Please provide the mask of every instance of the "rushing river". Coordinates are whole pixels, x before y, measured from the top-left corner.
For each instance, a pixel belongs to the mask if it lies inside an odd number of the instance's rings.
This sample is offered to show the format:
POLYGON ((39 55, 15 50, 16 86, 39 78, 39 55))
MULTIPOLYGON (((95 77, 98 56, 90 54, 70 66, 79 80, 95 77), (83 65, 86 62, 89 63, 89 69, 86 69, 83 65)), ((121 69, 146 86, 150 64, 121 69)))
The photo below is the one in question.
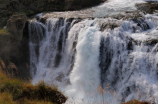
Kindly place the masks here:
POLYGON ((29 26, 30 42, 30 62, 31 72, 33 80, 32 83, 35 84, 41 81, 43 81, 48 84, 57 86, 68 98, 67 104, 108 104, 117 104, 135 99, 149 101, 158 103, 158 13, 150 14, 144 14, 140 12, 140 16, 134 18, 130 17, 125 19, 121 18, 113 18, 112 15, 118 15, 126 11, 135 11, 137 10, 135 6, 136 3, 145 3, 145 0, 111 0, 104 3, 99 6, 84 10, 68 12, 56 12, 44 14, 38 14, 39 18, 45 18, 45 22, 40 21, 34 18, 35 19, 30 20, 29 26))

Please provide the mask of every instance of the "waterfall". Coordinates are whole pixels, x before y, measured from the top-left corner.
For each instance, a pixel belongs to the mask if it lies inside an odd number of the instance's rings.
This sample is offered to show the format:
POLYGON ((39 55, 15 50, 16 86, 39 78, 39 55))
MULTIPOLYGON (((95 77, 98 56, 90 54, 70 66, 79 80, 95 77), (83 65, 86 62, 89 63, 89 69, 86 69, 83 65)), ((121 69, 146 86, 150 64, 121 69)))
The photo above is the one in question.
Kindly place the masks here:
POLYGON ((57 79, 57 82, 63 82, 62 79, 65 82, 68 82, 67 78, 66 78, 68 73, 69 74, 72 69, 74 58, 75 51, 73 48, 76 41, 76 38, 70 37, 68 35, 68 31, 69 31, 72 24, 71 25, 71 20, 67 20, 60 18, 61 19, 53 18, 52 18, 47 19, 45 26, 44 24, 37 21, 31 21, 30 24, 30 37, 31 35, 30 41, 31 65, 33 78, 33 82, 34 84, 37 83, 42 80, 50 84, 52 84, 52 81, 55 80, 54 83, 57 79), (38 38, 43 36, 43 38, 38 38), (37 30, 36 27, 39 27, 37 30), (71 41, 67 41, 67 39, 69 40, 71 41), (36 40, 34 43, 35 38, 36 40), (37 40, 36 37, 37 37, 38 37, 37 40), (43 32, 42 30, 43 28, 43 32))
POLYGON ((39 47, 42 43, 41 41, 44 37, 46 31, 44 30, 46 30, 46 26, 45 25, 41 23, 36 21, 32 21, 31 25, 30 23, 29 26, 29 30, 30 40, 29 44, 30 48, 30 68, 32 77, 34 77, 34 76, 36 73, 37 66, 36 65, 38 64, 39 48, 39 47))
POLYGON ((41 21, 35 19, 31 20, 29 24, 30 44, 30 63, 32 78, 33 79, 32 83, 35 84, 41 81, 43 81, 49 85, 56 85, 69 98, 66 104, 75 103, 77 102, 83 104, 101 104, 104 102, 113 104, 117 104, 121 102, 129 101, 133 99, 144 100, 152 102, 158 103, 158 57, 158 14, 147 14, 143 16, 136 18, 118 19, 110 18, 95 18, 93 19, 89 18, 85 19, 73 18, 53 18, 51 17, 47 18, 45 23, 39 22, 41 21))

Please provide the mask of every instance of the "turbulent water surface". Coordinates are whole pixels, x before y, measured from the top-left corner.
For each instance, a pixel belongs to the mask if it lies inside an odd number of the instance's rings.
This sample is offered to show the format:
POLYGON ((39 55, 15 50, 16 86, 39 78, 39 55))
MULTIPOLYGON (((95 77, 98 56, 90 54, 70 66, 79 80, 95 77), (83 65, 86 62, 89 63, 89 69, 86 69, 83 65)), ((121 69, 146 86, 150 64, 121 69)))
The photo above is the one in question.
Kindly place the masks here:
POLYGON ((32 83, 35 84, 42 80, 49 85, 56 85, 69 98, 66 104, 102 104, 104 103, 117 104, 121 102, 125 102, 133 99, 144 100, 158 103, 158 14, 141 14, 141 16, 134 18, 118 19, 110 17, 112 15, 116 15, 124 11, 136 11, 135 4, 145 2, 145 0, 110 0, 97 7, 81 11, 48 13, 44 15, 38 15, 42 18, 46 18, 44 23, 34 19, 30 20, 29 26, 30 42, 30 62, 31 72, 33 80, 32 83), (103 18, 96 18, 98 17, 105 17, 103 18))

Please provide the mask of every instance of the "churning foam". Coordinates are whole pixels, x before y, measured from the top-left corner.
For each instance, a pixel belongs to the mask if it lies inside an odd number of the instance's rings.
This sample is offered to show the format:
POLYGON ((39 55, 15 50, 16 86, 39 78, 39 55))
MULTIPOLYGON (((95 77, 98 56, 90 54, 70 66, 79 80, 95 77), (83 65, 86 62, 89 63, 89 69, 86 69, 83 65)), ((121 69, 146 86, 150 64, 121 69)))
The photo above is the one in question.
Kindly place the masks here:
MULTIPOLYGON (((69 98, 66 104, 74 103, 83 104, 101 104, 103 100, 104 99, 106 103, 111 101, 112 97, 110 94, 104 95, 106 94, 102 95, 99 93, 100 83, 100 77, 99 58, 100 52, 99 52, 101 36, 103 35, 99 30, 98 26, 96 23, 97 21, 86 20, 84 21, 79 23, 72 27, 69 33, 74 33, 73 31, 79 30, 78 41, 76 48, 77 53, 76 53, 74 66, 72 71, 71 72, 70 77, 70 81, 71 85, 69 85, 66 89, 65 94, 68 95, 69 98)), ((113 102, 113 104, 115 104, 116 103, 114 99, 113 102)))

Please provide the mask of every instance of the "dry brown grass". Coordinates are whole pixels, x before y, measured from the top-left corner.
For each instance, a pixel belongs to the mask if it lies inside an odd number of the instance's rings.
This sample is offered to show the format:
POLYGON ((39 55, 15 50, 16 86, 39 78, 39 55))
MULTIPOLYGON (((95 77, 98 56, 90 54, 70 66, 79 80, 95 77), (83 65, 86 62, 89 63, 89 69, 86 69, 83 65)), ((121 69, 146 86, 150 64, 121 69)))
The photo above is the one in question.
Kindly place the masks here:
POLYGON ((145 102, 146 101, 141 102, 137 100, 132 100, 132 101, 125 103, 121 103, 124 104, 149 104, 151 103, 145 102))

